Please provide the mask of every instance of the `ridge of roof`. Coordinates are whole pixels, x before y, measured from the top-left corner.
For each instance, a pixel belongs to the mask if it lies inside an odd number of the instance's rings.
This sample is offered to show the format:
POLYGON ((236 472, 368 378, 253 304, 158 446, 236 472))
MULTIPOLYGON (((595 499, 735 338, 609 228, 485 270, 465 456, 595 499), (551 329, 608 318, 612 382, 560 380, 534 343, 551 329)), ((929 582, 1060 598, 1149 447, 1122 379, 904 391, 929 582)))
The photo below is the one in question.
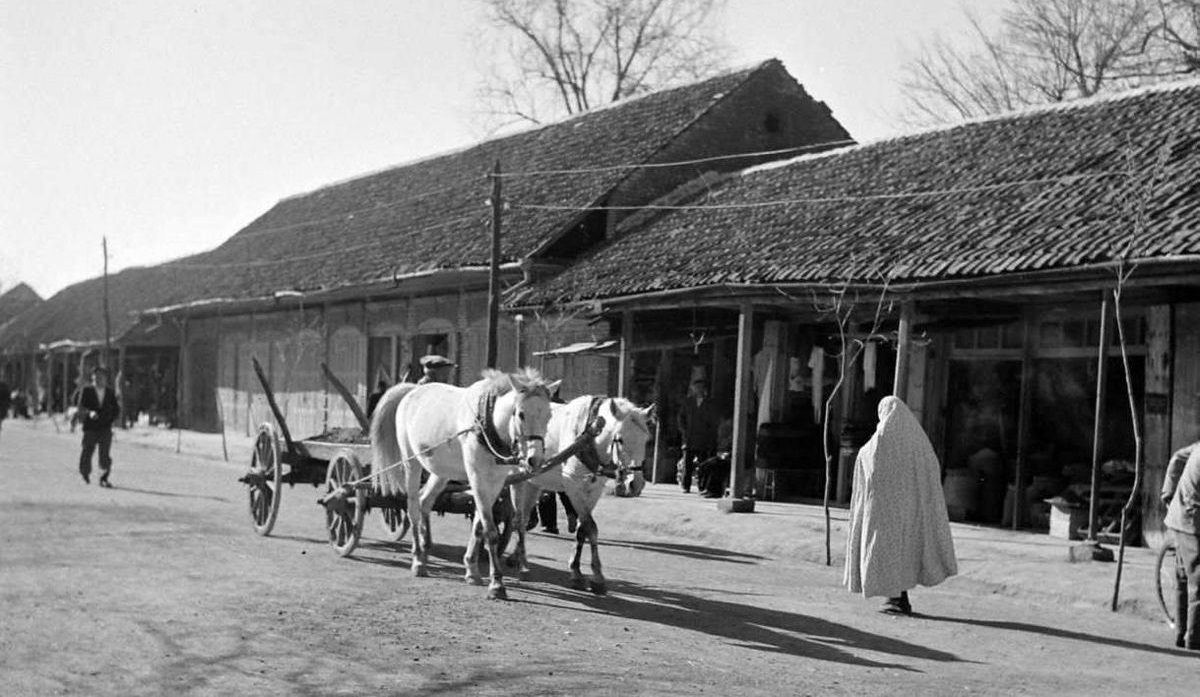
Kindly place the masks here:
MULTIPOLYGON (((480 139, 458 147, 419 156, 412 159, 332 181, 314 188, 280 198, 278 203, 301 199, 326 190, 339 187, 390 172, 465 153, 480 147, 558 127, 619 108, 625 108, 647 99, 656 97, 676 90, 693 89, 712 80, 726 79, 744 72, 746 77, 773 63, 783 65, 778 58, 769 58, 724 71, 696 81, 656 89, 618 100, 602 104, 582 112, 566 115, 556 120, 540 124, 533 124, 526 127, 480 139)), ((714 102, 726 95, 722 93, 714 97, 714 102)))
POLYGON ((864 141, 853 145, 752 166, 740 171, 741 176, 788 167, 799 163, 902 142, 987 124, 1016 121, 1055 112, 1076 111, 1136 99, 1147 95, 1194 89, 1200 89, 1200 77, 1167 81, 1125 90, 1097 94, 1087 97, 1035 105, 999 113, 986 115, 864 141))

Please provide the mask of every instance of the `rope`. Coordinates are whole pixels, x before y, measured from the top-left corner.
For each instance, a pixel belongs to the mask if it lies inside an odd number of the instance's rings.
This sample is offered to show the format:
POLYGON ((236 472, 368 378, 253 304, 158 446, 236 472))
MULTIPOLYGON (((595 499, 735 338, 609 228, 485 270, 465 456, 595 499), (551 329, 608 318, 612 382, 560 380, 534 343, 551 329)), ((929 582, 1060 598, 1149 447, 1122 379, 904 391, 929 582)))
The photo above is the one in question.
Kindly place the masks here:
POLYGON ((352 482, 343 483, 343 487, 355 487, 382 473, 401 466, 410 461, 414 460, 419 456, 427 454, 460 436, 475 430, 477 426, 473 426, 461 430, 453 434, 444 440, 439 442, 420 451, 407 458, 401 460, 352 482))

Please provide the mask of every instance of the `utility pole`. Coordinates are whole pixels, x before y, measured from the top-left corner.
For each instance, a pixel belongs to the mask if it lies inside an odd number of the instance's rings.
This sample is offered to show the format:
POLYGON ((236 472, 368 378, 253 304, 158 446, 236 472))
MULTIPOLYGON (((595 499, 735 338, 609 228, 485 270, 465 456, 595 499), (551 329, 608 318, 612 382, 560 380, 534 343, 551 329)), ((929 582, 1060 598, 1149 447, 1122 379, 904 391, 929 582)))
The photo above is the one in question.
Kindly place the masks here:
POLYGON ((107 367, 110 361, 111 355, 111 327, 109 301, 108 266, 107 237, 102 237, 102 248, 104 257, 103 274, 103 303, 105 334, 105 351, 101 364, 107 367))
POLYGON ((492 180, 491 209, 491 247, 489 280, 486 367, 497 368, 499 307, 500 298, 499 281, 499 268, 502 210, 500 164, 498 159, 490 176, 492 180))

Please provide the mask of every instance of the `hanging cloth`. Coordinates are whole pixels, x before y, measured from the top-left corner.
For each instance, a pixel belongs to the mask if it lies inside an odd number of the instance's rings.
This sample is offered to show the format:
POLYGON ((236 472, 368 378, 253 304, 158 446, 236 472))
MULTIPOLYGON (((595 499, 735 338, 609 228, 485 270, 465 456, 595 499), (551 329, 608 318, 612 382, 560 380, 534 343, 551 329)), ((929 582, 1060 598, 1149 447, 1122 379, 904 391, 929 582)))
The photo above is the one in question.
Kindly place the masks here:
POLYGON ((864 378, 863 385, 864 392, 871 390, 876 386, 876 376, 877 346, 874 341, 867 340, 864 347, 863 358, 862 362, 864 378))
POLYGON ((808 365, 812 372, 812 404, 815 423, 821 423, 824 403, 824 375, 825 353, 823 348, 817 346, 812 349, 808 365))

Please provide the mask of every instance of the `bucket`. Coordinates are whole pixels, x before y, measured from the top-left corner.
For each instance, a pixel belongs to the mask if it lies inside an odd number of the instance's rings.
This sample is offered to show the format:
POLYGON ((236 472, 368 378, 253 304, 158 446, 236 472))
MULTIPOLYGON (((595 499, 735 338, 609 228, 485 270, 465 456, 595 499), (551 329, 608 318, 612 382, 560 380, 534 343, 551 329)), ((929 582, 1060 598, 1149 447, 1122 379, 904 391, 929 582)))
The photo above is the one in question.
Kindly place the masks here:
POLYGON ((956 468, 947 471, 943 487, 948 516, 950 520, 960 522, 965 520, 976 512, 976 502, 978 494, 978 479, 976 474, 968 468, 956 468))

